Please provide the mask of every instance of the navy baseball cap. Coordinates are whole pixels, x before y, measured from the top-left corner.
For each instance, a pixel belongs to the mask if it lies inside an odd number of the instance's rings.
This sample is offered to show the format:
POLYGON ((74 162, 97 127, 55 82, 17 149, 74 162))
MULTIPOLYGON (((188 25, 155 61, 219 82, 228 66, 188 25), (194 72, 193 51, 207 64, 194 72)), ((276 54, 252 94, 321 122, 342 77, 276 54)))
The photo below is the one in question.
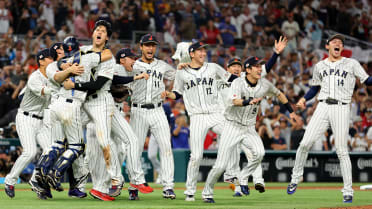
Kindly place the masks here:
POLYGON ((253 56, 249 58, 244 62, 244 68, 251 68, 253 66, 260 64, 261 64, 265 61, 259 59, 258 57, 253 56))
POLYGON ((238 64, 241 66, 242 66, 242 63, 240 58, 233 58, 229 60, 228 63, 227 67, 230 67, 231 65, 238 64))
POLYGON ((201 48, 204 48, 208 46, 208 44, 204 44, 203 42, 196 42, 191 45, 190 46, 188 50, 190 54, 190 52, 193 52, 201 48))
POLYGON ((50 56, 54 59, 52 60, 56 60, 58 56, 57 52, 55 51, 62 46, 63 46, 63 43, 62 42, 58 42, 56 43, 55 43, 49 48, 50 52, 50 56))
POLYGON ((47 57, 51 57, 50 51, 48 47, 47 49, 40 50, 37 54, 36 59, 37 57, 37 63, 40 67, 40 65, 39 61, 45 59, 47 57))
POLYGON ((333 35, 328 38, 326 43, 329 44, 329 42, 333 40, 334 39, 340 39, 344 45, 345 39, 346 38, 342 35, 340 34, 336 34, 334 35, 333 35))
POLYGON ((141 45, 147 43, 155 43, 157 46, 159 43, 156 38, 156 37, 151 34, 147 34, 143 36, 142 35, 140 42, 141 45))
POLYGON ((133 58, 139 57, 129 48, 123 48, 121 49, 117 52, 115 57, 117 62, 118 63, 119 63, 121 58, 130 57, 135 57, 133 58))

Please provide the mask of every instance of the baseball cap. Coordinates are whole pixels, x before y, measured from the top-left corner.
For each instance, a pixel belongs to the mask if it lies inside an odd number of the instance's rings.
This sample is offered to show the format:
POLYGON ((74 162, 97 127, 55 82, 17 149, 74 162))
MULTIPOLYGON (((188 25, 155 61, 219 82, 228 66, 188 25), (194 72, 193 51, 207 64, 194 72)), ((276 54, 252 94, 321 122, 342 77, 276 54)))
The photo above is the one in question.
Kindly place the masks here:
POLYGON ((241 59, 239 58, 233 58, 229 60, 228 63, 227 67, 229 67, 234 64, 240 64, 238 65, 242 66, 241 59))
POLYGON ((334 39, 340 39, 344 45, 345 39, 346 38, 342 35, 340 34, 336 34, 331 36, 327 39, 327 44, 330 44, 328 43, 334 39))
POLYGON ((196 42, 191 45, 190 46, 188 50, 190 54, 190 52, 193 52, 201 48, 204 48, 208 46, 208 44, 204 44, 203 42, 196 42))
POLYGON ((39 66, 40 66, 40 65, 39 61, 45 59, 47 57, 51 57, 49 48, 41 50, 37 53, 37 62, 39 66))
POLYGON ((253 57, 248 58, 244 63, 244 67, 247 68, 249 68, 258 64, 260 64, 264 62, 265 61, 261 60, 257 57, 251 56, 253 57))
POLYGON ((137 57, 136 53, 135 55, 134 52, 129 48, 123 48, 121 49, 117 52, 115 57, 117 62, 119 62, 121 58, 130 57, 137 57))
POLYGON ((58 56, 56 50, 62 46, 63 44, 62 42, 59 42, 55 43, 51 46, 49 50, 50 50, 50 56, 54 59, 52 60, 56 60, 58 56))
POLYGON ((143 36, 142 35, 140 42, 141 45, 147 43, 155 43, 157 46, 159 43, 156 38, 156 37, 151 34, 147 34, 143 36))

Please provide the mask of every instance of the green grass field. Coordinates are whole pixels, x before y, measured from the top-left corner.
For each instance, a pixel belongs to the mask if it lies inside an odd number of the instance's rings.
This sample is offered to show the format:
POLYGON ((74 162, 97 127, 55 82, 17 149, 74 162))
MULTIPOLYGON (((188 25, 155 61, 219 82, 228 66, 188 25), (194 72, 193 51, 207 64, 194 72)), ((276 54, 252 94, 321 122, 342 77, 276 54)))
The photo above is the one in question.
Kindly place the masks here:
MULTIPOLYGON (((260 209, 266 208, 270 209, 309 208, 332 207, 344 207, 372 205, 372 191, 359 191, 360 182, 354 184, 355 190, 353 204, 348 204, 342 203, 342 194, 340 191, 342 184, 338 183, 302 183, 298 188, 296 193, 292 195, 287 195, 286 188, 287 184, 281 183, 266 183, 267 189, 265 193, 259 193, 252 188, 250 196, 240 197, 232 197, 233 193, 228 187, 227 183, 217 183, 215 193, 215 204, 205 204, 201 199, 201 188, 205 183, 199 183, 195 202, 188 202, 184 201, 184 183, 177 183, 175 191, 177 196, 177 200, 163 199, 161 195, 161 185, 150 184, 156 189, 152 194, 140 194, 140 201, 129 201, 127 191, 123 190, 122 194, 112 202, 105 202, 94 199, 89 195, 84 199, 76 199, 68 197, 66 190, 60 193, 53 191, 54 199, 44 200, 40 200, 36 198, 36 194, 30 191, 30 187, 26 184, 20 184, 16 185, 16 194, 15 198, 11 199, 7 197, 2 184, 0 188, 0 209, 21 209, 25 208, 34 209, 70 209, 119 208, 251 208, 260 209)), ((92 188, 90 183, 87 188, 92 188)))

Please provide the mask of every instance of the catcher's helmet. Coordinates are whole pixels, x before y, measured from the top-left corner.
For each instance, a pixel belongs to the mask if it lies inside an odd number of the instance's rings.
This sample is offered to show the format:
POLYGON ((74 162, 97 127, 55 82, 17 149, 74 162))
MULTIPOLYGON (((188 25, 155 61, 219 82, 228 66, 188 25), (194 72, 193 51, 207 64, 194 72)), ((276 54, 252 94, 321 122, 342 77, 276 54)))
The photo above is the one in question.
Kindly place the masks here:
POLYGON ((76 52, 79 50, 79 45, 80 45, 78 41, 75 37, 71 36, 69 36, 65 38, 63 42, 63 47, 65 54, 66 57, 70 57, 71 56, 76 52))

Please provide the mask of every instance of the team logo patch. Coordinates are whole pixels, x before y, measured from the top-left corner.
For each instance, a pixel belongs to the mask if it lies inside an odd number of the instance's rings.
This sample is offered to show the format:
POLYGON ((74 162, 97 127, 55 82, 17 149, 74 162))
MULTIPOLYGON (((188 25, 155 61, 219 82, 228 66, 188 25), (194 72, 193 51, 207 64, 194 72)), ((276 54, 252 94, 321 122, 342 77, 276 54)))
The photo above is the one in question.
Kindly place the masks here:
POLYGON ((154 39, 152 37, 152 34, 149 39, 150 40, 154 39))
POLYGON ((58 45, 54 46, 54 47, 55 51, 58 47, 58 45))
POLYGON ((122 56, 120 57, 125 57, 125 53, 124 53, 120 55, 122 56))
POLYGON ((72 51, 72 47, 70 46, 68 46, 68 51, 72 51))
POLYGON ((40 54, 39 59, 42 59, 43 57, 43 55, 41 55, 40 54))
POLYGON ((255 59, 255 60, 259 60, 256 56, 255 59))

